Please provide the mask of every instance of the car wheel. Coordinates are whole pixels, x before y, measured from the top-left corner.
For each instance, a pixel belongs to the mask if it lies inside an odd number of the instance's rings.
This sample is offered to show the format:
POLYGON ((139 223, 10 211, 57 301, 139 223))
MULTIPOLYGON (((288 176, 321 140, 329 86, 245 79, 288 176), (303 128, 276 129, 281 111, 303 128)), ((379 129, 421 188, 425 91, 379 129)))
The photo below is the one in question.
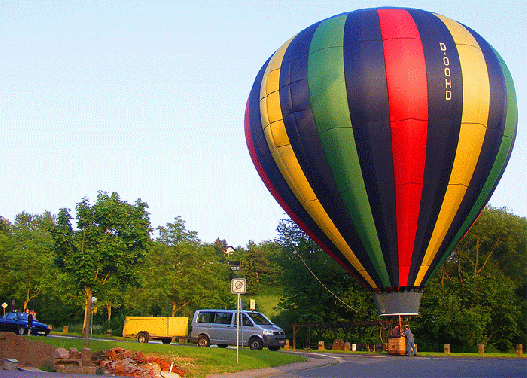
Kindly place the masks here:
POLYGON ((24 335, 26 333, 26 329, 24 327, 20 326, 18 326, 16 333, 16 334, 20 335, 24 335))
POLYGON ((249 346, 251 350, 259 350, 263 349, 263 344, 262 340, 256 337, 249 339, 249 346))
POLYGON ((279 346, 277 347, 269 347, 267 348, 271 351, 277 351, 281 348, 279 346))
POLYGON ((139 343, 148 343, 149 339, 149 337, 147 333, 145 332, 141 332, 137 335, 137 339, 139 343))
POLYGON ((197 345, 200 347, 210 347, 210 342, 209 338, 205 335, 200 335, 198 338, 197 345))

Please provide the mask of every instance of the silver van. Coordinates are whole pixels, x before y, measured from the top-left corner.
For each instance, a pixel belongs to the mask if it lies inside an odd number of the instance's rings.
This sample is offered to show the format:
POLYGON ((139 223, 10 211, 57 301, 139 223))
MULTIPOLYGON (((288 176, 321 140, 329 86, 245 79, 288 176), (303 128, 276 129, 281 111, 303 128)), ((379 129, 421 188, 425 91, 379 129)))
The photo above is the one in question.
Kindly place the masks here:
MULTIPOLYGON (((229 345, 236 345, 237 339, 236 330, 237 332, 236 310, 225 310, 203 309, 195 311, 190 328, 190 341, 197 344, 201 347, 208 347, 211 345, 218 345, 218 347, 226 347, 229 345)), ((271 350, 279 350, 284 345, 286 340, 284 331, 273 323, 261 313, 254 311, 246 311, 240 311, 240 344, 250 347, 253 350, 260 350, 264 347, 268 347, 271 350)))

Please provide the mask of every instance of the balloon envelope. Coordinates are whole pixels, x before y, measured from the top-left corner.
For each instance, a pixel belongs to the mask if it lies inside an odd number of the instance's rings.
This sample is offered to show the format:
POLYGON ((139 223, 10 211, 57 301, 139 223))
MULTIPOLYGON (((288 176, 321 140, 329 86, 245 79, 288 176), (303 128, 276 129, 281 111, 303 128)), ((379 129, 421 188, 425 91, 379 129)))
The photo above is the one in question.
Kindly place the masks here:
POLYGON ((329 254, 374 293, 380 315, 417 314, 422 289, 437 268, 446 258, 485 206, 503 173, 514 143, 517 119, 516 99, 511 77, 499 54, 479 35, 467 27, 446 17, 421 10, 397 8, 362 9, 335 16, 314 24, 290 39, 273 54, 258 73, 248 99, 245 118, 246 139, 251 158, 267 188, 292 219, 329 254))

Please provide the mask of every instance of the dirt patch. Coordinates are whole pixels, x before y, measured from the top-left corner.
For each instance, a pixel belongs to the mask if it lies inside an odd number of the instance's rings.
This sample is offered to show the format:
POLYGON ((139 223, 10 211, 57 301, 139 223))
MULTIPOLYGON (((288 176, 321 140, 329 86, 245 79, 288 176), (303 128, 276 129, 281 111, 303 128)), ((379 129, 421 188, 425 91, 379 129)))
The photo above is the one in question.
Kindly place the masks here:
POLYGON ((53 346, 40 341, 34 341, 30 340, 25 336, 20 336, 13 333, 0 332, 0 361, 2 361, 6 358, 13 358, 19 360, 19 367, 27 367, 29 366, 39 368, 45 365, 51 366, 53 359, 53 354, 56 348, 53 346))

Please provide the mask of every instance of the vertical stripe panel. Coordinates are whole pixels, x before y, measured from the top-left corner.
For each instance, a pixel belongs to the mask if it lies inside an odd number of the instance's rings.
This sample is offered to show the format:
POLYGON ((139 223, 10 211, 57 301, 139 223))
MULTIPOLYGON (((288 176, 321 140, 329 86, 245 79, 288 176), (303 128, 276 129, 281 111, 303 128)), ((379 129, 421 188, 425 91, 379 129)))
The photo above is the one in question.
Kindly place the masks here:
POLYGON ((426 156, 426 147, 428 119, 428 102, 425 60, 419 33, 413 19, 407 11, 402 9, 391 9, 389 10, 378 10, 385 58, 393 157, 396 203, 397 234, 399 265, 399 286, 407 286, 417 228, 426 156))

